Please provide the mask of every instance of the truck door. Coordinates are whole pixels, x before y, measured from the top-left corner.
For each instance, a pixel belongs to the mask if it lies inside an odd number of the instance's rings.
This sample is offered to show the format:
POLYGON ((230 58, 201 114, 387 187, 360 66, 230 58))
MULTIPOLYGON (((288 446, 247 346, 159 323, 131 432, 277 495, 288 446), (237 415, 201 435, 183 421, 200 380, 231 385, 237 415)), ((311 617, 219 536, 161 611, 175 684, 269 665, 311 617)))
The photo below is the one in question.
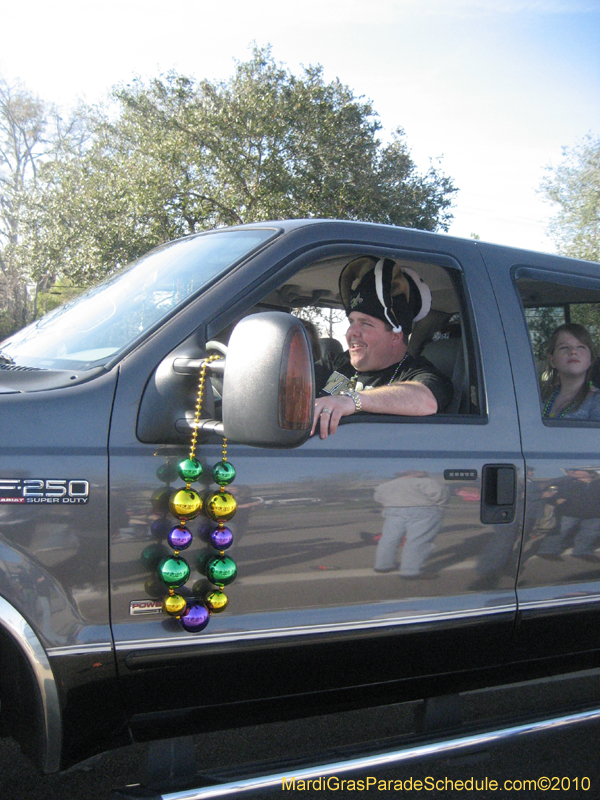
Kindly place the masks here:
MULTIPOLYGON (((495 298, 475 243, 377 226, 319 223, 287 231, 261 254, 214 287, 124 365, 120 376, 111 440, 112 531, 111 536, 112 620, 120 673, 131 712, 156 724, 162 712, 229 704, 231 721, 249 701, 265 707, 277 697, 313 696, 372 685, 391 687, 416 676, 443 674, 502 662, 516 614, 515 584, 523 510, 523 466, 510 366, 495 298), (230 524, 235 542, 228 554, 237 561, 238 577, 227 589, 229 604, 222 614, 213 614, 204 632, 192 635, 159 611, 166 590, 155 581, 156 560, 164 550, 168 514, 160 498, 180 484, 172 467, 189 452, 189 431, 176 443, 152 423, 151 392, 159 396, 157 375, 172 369, 175 359, 197 357, 211 338, 226 344, 228 330, 243 314, 279 307, 297 313, 316 307, 325 316, 340 306, 336 280, 346 260, 367 253, 401 259, 431 284, 435 311, 410 342, 455 381, 455 400, 448 413, 426 418, 352 417, 325 441, 314 437, 295 450, 263 449, 228 443, 228 458, 238 473, 231 488, 239 507, 230 524), (385 548, 394 562, 380 569, 385 548), (211 680, 222 668, 227 678, 211 680)), ((202 591, 205 543, 200 522, 194 524, 195 544, 185 555, 193 570, 187 586, 202 591)), ((203 440, 197 449, 207 472, 222 457, 219 437, 203 440)), ((218 384, 214 389, 218 412, 218 384)))
MULTIPOLYGON (((525 529, 518 584, 519 620, 517 643, 518 652, 539 657, 590 651, 600 647, 598 628, 600 607, 600 455, 598 432, 600 421, 590 421, 570 415, 544 416, 544 409, 552 399, 541 395, 541 382, 548 365, 546 345, 555 329, 566 322, 584 325, 597 349, 600 329, 600 283, 597 264, 489 247, 483 251, 501 303, 516 389, 527 473, 525 529)), ((587 377, 594 384, 599 384, 596 371, 587 377)))

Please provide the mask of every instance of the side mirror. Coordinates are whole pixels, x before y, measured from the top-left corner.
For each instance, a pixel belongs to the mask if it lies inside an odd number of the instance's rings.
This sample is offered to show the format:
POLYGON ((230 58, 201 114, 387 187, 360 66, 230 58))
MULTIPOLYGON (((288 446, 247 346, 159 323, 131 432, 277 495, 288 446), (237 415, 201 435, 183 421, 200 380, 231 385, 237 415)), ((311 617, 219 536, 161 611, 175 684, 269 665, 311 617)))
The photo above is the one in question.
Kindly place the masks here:
POLYGON ((224 373, 222 406, 224 435, 234 442, 256 446, 276 448, 289 448, 301 445, 309 437, 314 411, 315 383, 311 347, 306 330, 301 321, 291 315, 280 312, 265 312, 244 318, 234 328, 229 341, 224 373))
MULTIPOLYGON (((205 354, 194 342, 184 342, 157 366, 144 390, 137 419, 137 436, 140 441, 150 443, 189 445, 197 398, 199 369, 205 354)), ((210 382, 207 381, 202 413, 203 417, 211 419, 215 417, 215 403, 210 382)))

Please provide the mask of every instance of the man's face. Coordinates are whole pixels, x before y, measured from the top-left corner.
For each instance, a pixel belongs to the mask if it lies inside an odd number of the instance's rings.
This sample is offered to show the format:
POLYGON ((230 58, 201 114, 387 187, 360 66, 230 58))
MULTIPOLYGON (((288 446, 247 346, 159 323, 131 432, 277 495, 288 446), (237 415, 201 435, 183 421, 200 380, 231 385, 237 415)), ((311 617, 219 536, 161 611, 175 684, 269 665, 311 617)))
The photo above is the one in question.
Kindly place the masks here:
POLYGON ((359 372, 369 372, 383 369, 399 361, 406 351, 402 333, 394 334, 392 330, 386 327, 385 323, 377 318, 353 310, 348 317, 350 325, 346 333, 346 338, 349 349, 349 355, 352 366, 359 372))

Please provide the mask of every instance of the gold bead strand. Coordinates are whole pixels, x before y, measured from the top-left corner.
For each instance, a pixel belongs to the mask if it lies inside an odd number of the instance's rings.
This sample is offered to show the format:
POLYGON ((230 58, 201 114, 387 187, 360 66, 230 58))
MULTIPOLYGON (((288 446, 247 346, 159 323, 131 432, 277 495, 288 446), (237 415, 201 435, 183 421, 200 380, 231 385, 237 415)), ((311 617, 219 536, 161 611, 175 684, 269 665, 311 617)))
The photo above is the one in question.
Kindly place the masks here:
POLYGON ((200 373, 194 421, 189 460, 194 460, 197 445, 198 429, 204 395, 206 374, 209 364, 216 360, 220 360, 223 358, 218 355, 212 355, 204 360, 201 368, 200 373))

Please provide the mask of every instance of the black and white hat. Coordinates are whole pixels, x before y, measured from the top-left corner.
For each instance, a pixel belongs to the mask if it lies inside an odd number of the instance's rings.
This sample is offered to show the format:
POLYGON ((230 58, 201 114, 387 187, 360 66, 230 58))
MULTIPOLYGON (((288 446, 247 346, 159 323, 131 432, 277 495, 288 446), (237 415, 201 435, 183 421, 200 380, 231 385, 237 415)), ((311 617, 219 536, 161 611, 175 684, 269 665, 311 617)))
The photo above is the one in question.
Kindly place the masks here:
POLYGON ((354 259, 345 266, 340 274, 339 285, 341 298, 348 316, 354 310, 379 319, 391 325, 394 332, 404 331, 407 335, 411 332, 413 323, 425 317, 431 306, 431 292, 428 286, 414 270, 402 266, 395 260, 388 258, 379 259, 367 256, 354 259))

